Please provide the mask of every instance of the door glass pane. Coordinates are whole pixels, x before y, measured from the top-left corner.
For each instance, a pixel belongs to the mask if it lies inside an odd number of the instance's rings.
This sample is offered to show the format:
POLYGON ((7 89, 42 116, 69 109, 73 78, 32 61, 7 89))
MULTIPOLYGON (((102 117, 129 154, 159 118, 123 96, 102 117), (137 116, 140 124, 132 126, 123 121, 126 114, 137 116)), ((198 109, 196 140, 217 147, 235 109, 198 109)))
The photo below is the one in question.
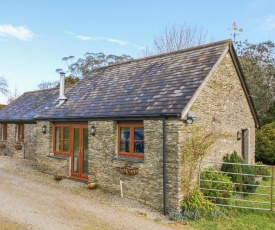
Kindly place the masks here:
POLYGON ((120 130, 120 151, 123 152, 129 152, 130 150, 130 128, 128 127, 121 127, 120 130))
POLYGON ((61 127, 56 127, 55 130, 55 151, 61 151, 60 147, 62 146, 60 146, 61 140, 61 127))
POLYGON ((83 131, 83 149, 84 153, 82 154, 84 154, 83 161, 83 172, 84 174, 88 174, 88 128, 84 128, 83 131))
POLYGON ((134 127, 134 152, 137 153, 142 153, 140 154, 144 153, 144 128, 140 127, 136 127, 135 129, 134 127))
POLYGON ((79 149, 80 145, 79 141, 80 137, 79 138, 80 133, 79 128, 74 128, 74 141, 73 158, 73 172, 78 172, 79 170, 79 149))

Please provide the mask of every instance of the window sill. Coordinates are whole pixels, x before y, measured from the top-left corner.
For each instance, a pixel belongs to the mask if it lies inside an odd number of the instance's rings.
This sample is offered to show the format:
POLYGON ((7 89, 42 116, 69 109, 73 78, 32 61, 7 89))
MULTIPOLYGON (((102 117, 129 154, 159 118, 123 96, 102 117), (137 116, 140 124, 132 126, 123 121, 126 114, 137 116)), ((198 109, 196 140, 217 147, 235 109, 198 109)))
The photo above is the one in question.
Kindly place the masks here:
POLYGON ((13 143, 18 144, 24 144, 24 141, 16 141, 13 143))
POLYGON ((55 155, 48 154, 50 155, 47 155, 47 157, 58 159, 64 159, 64 160, 68 159, 69 156, 65 156, 55 155))
POLYGON ((117 156, 113 157, 113 160, 117 160, 130 162, 139 163, 143 163, 144 161, 144 159, 135 158, 125 157, 120 156, 117 156))

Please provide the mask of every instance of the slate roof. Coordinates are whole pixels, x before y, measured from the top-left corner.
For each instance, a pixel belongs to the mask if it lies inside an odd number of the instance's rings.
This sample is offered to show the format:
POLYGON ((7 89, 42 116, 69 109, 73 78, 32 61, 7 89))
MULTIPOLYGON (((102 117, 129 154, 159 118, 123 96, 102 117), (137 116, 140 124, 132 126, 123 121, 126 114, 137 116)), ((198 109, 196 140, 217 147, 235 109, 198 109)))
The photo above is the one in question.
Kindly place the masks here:
POLYGON ((59 95, 59 88, 51 88, 53 89, 48 89, 40 90, 36 91, 26 92, 19 97, 4 108, 0 111, 0 121, 11 122, 35 122, 34 117, 36 115, 43 109, 44 109, 54 101, 59 95))
POLYGON ((35 116, 36 119, 89 118, 110 117, 149 116, 155 116, 168 115, 175 116, 179 115, 200 85, 231 42, 231 40, 224 41, 155 56, 130 61, 99 68, 93 70, 91 75, 85 77, 69 90, 66 95, 67 101, 57 108, 58 100, 57 100, 35 116))

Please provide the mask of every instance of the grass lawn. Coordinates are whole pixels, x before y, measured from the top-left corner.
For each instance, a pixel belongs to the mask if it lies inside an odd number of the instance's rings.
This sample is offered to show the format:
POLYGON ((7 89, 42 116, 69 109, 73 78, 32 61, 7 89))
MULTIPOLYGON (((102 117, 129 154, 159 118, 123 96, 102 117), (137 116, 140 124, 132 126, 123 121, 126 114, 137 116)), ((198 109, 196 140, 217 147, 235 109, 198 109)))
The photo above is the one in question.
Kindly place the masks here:
MULTIPOLYGON (((212 229, 231 230, 236 230, 241 229, 239 230, 249 229, 253 230, 260 229, 275 229, 275 196, 274 197, 273 213, 272 211, 253 210, 236 208, 232 209, 228 209, 216 219, 211 220, 207 219, 203 219, 199 220, 191 221, 188 223, 195 229, 212 229)), ((254 201, 256 200, 264 202, 270 201, 270 198, 253 195, 248 195, 245 199, 254 201)), ((270 188, 266 188, 258 187, 256 193, 270 193, 270 188)), ((260 185, 269 186, 271 183, 269 179, 268 181, 261 181, 260 185)), ((273 192, 274 196, 275 194, 275 188, 273 192)), ((259 205, 255 205, 254 207, 259 207, 259 205)), ((267 206, 270 207, 270 205, 267 206)))

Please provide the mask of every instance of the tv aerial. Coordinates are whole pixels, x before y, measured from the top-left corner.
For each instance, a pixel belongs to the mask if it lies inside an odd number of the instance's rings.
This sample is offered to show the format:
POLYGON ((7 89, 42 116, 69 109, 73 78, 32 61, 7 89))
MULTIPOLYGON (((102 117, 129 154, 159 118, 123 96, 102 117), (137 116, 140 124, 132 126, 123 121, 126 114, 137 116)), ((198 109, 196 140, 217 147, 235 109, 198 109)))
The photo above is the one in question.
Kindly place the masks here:
POLYGON ((243 28, 239 28, 234 20, 234 23, 233 23, 231 28, 228 28, 228 30, 233 30, 234 32, 234 33, 230 35, 233 35, 234 39, 233 40, 235 44, 235 39, 237 35, 240 35, 236 32, 243 32, 243 28))

